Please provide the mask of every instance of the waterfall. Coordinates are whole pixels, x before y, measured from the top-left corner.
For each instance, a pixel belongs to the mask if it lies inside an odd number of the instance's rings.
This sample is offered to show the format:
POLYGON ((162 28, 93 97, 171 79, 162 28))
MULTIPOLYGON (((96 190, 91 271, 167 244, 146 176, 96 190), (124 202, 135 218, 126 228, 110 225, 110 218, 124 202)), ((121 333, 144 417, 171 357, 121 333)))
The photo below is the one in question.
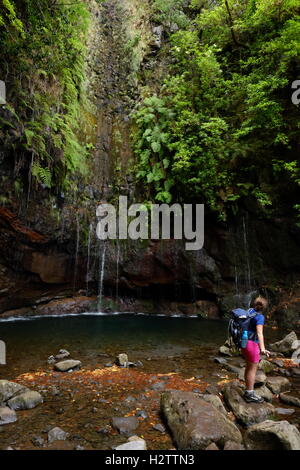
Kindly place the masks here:
POLYGON ((244 255, 246 264, 245 268, 245 288, 247 292, 251 291, 251 271, 250 266, 249 251, 247 233, 246 225, 245 221, 245 217, 243 215, 243 233, 244 251, 244 255))
POLYGON ((119 270, 120 252, 120 245, 118 239, 117 241, 117 248, 116 265, 116 302, 118 301, 119 293, 119 270))
POLYGON ((76 241, 75 260, 74 272, 73 285, 73 289, 75 292, 76 286, 77 277, 78 259, 79 246, 80 234, 80 228, 79 219, 77 215, 76 217, 76 222, 77 226, 76 235, 76 241))
POLYGON ((99 279, 98 298, 98 311, 100 312, 102 309, 103 283, 105 267, 105 262, 106 246, 105 242, 101 243, 100 241, 99 246, 99 279), (102 255, 101 257, 100 255, 101 247, 103 244, 102 255))
POLYGON ((253 297, 257 292, 253 287, 251 271, 251 263, 248 236, 248 218, 243 215, 241 225, 238 229, 236 234, 234 234, 235 256, 235 262, 234 266, 235 276, 235 292, 236 306, 242 306, 245 308, 249 308, 253 297), (241 260, 237 258, 241 254, 241 260))
POLYGON ((91 240, 93 228, 93 224, 91 223, 89 226, 88 242, 87 259, 86 279, 86 296, 90 295, 89 294, 89 288, 90 264, 90 258, 91 244, 91 240))

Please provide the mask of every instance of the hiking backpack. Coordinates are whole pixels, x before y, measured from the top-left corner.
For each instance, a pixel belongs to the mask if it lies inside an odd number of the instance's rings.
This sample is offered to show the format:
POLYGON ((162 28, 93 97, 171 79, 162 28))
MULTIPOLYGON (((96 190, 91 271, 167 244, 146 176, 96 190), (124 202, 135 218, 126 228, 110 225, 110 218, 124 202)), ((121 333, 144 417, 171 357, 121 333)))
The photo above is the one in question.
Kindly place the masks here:
MULTIPOLYGON (((242 335, 245 330, 249 330, 249 326, 251 319, 255 317, 258 313, 253 309, 246 310, 239 308, 232 310, 228 328, 229 340, 232 341, 237 348, 241 348, 241 343, 242 335)), ((248 339, 252 339, 251 338, 248 333, 248 339)))

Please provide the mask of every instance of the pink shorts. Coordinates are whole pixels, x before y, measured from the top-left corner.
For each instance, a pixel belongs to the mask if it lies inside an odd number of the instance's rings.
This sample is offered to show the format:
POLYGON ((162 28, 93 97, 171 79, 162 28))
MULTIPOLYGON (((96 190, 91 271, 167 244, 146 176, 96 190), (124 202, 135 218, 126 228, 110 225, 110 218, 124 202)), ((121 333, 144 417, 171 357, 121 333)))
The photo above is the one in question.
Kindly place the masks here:
POLYGON ((259 363, 260 359, 260 349, 258 344, 251 340, 248 340, 248 342, 246 348, 242 348, 241 350, 243 355, 246 360, 247 361, 253 363, 259 363))

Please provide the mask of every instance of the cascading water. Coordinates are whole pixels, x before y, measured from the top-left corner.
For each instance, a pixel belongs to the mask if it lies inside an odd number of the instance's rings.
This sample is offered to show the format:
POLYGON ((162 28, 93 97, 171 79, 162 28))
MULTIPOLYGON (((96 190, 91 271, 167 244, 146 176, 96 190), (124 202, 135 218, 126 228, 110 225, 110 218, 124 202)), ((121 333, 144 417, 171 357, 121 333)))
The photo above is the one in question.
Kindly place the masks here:
POLYGON ((79 219, 77 215, 76 220, 77 229, 76 232, 76 241, 75 260, 74 270, 73 287, 74 292, 76 288, 77 275, 78 265, 78 257, 80 238, 80 228, 79 219))
POLYGON ((246 308, 249 308, 253 297, 258 293, 253 287, 251 271, 251 266, 250 251, 248 238, 248 217, 243 216, 241 226, 238 228, 237 233, 233 234, 235 246, 235 292, 236 306, 242 306, 246 308))
POLYGON ((88 297, 89 293, 89 289, 90 271, 90 260, 91 248, 91 244, 93 229, 93 225, 92 222, 89 226, 88 242, 87 259, 86 281, 86 294, 88 297))
POLYGON ((102 308, 103 287, 103 283, 105 268, 105 263, 106 247, 106 243, 100 241, 99 244, 99 278, 98 299, 98 311, 101 312, 102 308), (102 246, 102 256, 100 256, 101 248, 102 246))
POLYGON ((116 245, 117 249, 116 260, 116 302, 118 301, 119 293, 119 271, 120 253, 120 245, 118 239, 116 245))

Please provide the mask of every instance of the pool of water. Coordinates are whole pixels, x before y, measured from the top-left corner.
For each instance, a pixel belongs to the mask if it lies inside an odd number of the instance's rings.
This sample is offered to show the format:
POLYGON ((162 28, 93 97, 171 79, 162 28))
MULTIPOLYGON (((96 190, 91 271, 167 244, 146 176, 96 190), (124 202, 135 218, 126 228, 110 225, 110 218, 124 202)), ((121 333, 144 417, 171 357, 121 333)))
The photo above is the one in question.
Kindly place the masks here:
POLYGON ((24 372, 29 369, 41 367, 51 354, 56 354, 60 348, 68 349, 73 357, 82 360, 86 366, 95 366, 99 360, 99 354, 105 353, 110 357, 125 351, 129 356, 129 360, 176 356, 180 356, 193 350, 214 351, 218 345, 224 344, 227 334, 227 321, 211 321, 198 318, 182 318, 142 315, 123 314, 121 315, 86 315, 63 317, 28 319, 0 322, 0 338, 6 343, 7 353, 7 365, 0 368, 2 376, 4 372, 10 376, 24 372))
MULTIPOLYGON (((17 381, 30 388, 45 392, 45 402, 34 409, 18 412, 18 422, 0 427, 0 449, 12 446, 21 449, 34 449, 33 439, 36 435, 45 438, 47 429, 58 425, 72 436, 65 442, 56 441, 50 448, 47 443, 44 448, 73 449, 78 442, 88 449, 107 449, 124 442, 124 437, 111 431, 107 434, 98 434, 98 429, 109 425, 111 416, 125 416, 128 412, 134 415, 135 409, 145 409, 150 416, 140 424, 138 433, 145 436, 150 449, 172 449, 172 437, 152 430, 152 424, 161 422, 159 399, 160 393, 150 387, 166 373, 170 389, 205 392, 207 385, 217 386, 221 381, 234 379, 235 375, 227 372, 214 362, 219 347, 227 338, 227 321, 218 321, 187 317, 170 317, 136 314, 85 314, 76 316, 0 320, 0 339, 5 341, 7 349, 7 365, 0 365, 0 378, 17 381), (67 349, 73 358, 82 361, 82 371, 64 374, 53 371, 53 366, 47 363, 47 358, 58 353, 61 348, 67 349), (113 363, 118 353, 127 353, 130 361, 142 360, 143 368, 125 369, 104 367, 109 363, 113 363), (126 403, 127 396, 136 401, 126 403), (53 387, 59 390, 58 394, 52 392, 53 387)), ((266 344, 283 337, 284 332, 265 327, 266 344)), ((290 417, 282 417, 293 423, 299 423, 299 410, 290 417)), ((236 358, 238 365, 243 365, 243 358, 236 358)))

